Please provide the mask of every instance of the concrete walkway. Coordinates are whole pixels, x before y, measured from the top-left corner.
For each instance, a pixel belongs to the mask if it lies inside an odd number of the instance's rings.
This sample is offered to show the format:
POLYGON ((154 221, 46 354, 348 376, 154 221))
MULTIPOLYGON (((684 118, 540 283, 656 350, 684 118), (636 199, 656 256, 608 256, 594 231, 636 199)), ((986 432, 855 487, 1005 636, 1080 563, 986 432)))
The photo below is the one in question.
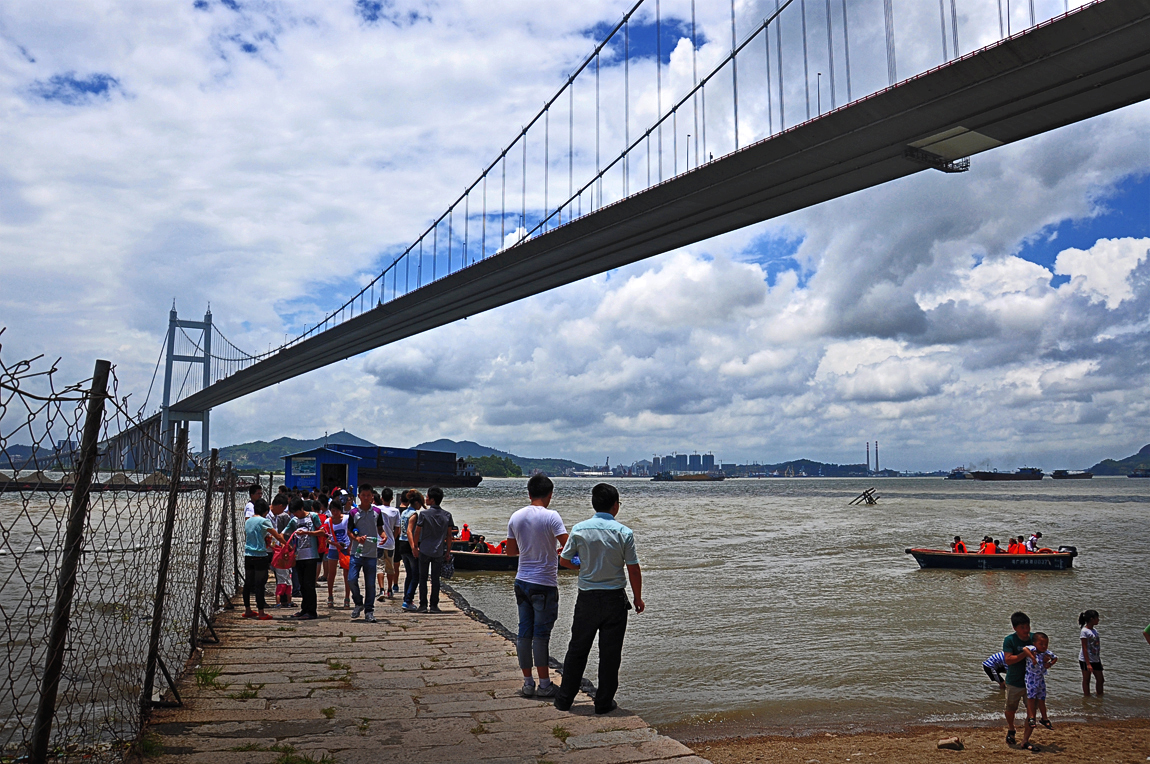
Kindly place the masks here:
POLYGON ((581 693, 570 713, 559 712, 549 703, 517 696, 522 681, 512 644, 444 599, 443 614, 414 615, 401 612, 398 599, 377 605, 377 625, 350 620, 348 610, 320 608, 321 620, 298 623, 285 620, 258 622, 239 618, 240 610, 222 614, 215 626, 223 644, 206 646, 200 668, 188 672, 180 686, 184 707, 154 711, 146 738, 163 746, 164 754, 147 760, 177 764, 281 763, 474 762, 520 764, 606 764, 614 762, 674 762, 678 764, 707 764, 684 745, 658 734, 639 717, 622 709, 596 717, 590 698, 581 693))

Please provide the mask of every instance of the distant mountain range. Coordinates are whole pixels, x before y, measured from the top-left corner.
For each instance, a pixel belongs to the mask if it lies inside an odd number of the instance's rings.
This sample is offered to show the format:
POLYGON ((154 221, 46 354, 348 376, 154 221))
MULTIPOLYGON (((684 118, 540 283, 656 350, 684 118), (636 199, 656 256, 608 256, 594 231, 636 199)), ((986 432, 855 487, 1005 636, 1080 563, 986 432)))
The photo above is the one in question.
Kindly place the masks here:
MULTIPOLYGON (((325 436, 308 440, 283 437, 269 442, 257 441, 220 448, 219 460, 233 462, 237 469, 252 470, 281 471, 283 467, 283 456, 331 444, 364 446, 371 447, 377 445, 346 431, 342 431, 325 436)), ((527 474, 538 468, 550 474, 561 474, 565 468, 588 469, 585 465, 562 459, 541 459, 522 457, 469 441, 458 442, 447 439, 433 441, 419 444, 413 447, 417 449, 452 452, 461 457, 476 457, 493 456, 510 459, 527 474)))
POLYGON ((1107 459, 1100 462, 1088 470, 1096 475, 1128 475, 1136 468, 1150 469, 1150 443, 1141 449, 1138 453, 1120 460, 1107 459))

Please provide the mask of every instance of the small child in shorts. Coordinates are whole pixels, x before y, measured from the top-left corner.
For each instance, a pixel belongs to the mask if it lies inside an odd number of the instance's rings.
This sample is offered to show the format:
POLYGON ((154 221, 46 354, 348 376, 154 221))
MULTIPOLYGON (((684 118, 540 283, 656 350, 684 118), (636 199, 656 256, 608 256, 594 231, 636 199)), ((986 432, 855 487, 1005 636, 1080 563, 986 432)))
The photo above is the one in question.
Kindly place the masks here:
POLYGON ((1045 677, 1047 672, 1058 660, 1057 656, 1049 651, 1049 638, 1044 632, 1035 632, 1033 645, 1024 649, 1027 659, 1025 680, 1027 696, 1028 733, 1038 723, 1051 730, 1052 725, 1048 717, 1046 702, 1046 688, 1045 677), (1040 721, 1036 723, 1037 714, 1041 715, 1040 721))

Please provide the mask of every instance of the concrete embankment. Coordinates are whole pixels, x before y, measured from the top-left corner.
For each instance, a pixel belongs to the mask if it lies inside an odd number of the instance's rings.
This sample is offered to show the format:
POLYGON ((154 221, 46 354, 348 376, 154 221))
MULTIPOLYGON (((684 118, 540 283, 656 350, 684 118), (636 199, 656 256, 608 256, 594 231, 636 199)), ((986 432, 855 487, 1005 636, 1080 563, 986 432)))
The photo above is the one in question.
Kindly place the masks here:
POLYGON ((320 620, 298 623, 286 620, 260 622, 241 619, 239 610, 224 613, 215 626, 222 644, 206 646, 197 669, 188 672, 180 686, 184 707, 153 711, 145 743, 164 752, 153 761, 175 764, 289 763, 468 762, 531 764, 609 764, 615 762, 674 762, 678 764, 707 764, 681 743, 661 735, 637 716, 622 709, 597 717, 589 697, 581 693, 570 713, 558 712, 550 703, 517 696, 521 681, 512 643, 444 598, 442 614, 415 615, 401 612, 398 599, 377 605, 377 624, 350 620, 348 610, 320 608, 320 620))

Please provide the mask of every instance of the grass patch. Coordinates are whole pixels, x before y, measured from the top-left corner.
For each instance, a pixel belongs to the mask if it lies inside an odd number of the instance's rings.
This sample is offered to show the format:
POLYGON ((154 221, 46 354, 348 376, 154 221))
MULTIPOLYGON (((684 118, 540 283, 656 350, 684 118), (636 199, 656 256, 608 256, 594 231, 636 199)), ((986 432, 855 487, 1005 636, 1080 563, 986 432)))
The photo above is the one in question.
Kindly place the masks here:
POLYGON ((324 754, 319 760, 305 754, 297 754, 293 752, 285 752, 275 759, 274 764, 336 764, 336 760, 329 755, 324 754))
POLYGON ((218 682, 218 678, 222 673, 224 667, 217 665, 201 665, 195 669, 194 674, 197 687, 204 688, 226 689, 229 685, 218 682))
POLYGON ((297 630, 296 627, 286 626, 281 626, 277 628, 277 631, 284 632, 294 632, 297 630))
POLYGON ((357 727, 358 730, 361 735, 366 735, 370 728, 370 720, 366 718, 362 718, 357 727))
POLYGON ((333 671, 349 671, 351 668, 350 664, 338 662, 334 659, 328 659, 327 664, 329 669, 333 671))
POLYGON ((357 642, 357 635, 351 635, 350 638, 351 643, 353 643, 353 644, 357 642))
POLYGON ((562 742, 565 743, 567 739, 571 736, 571 733, 563 727, 558 725, 552 728, 552 735, 562 742))
POLYGON ((482 723, 479 723, 478 725, 470 729, 471 734, 477 735, 482 734, 488 733, 488 731, 482 723))
POLYGON ((143 757, 150 758, 158 757, 164 754, 165 748, 159 736, 154 733, 146 733, 140 738, 135 747, 136 752, 143 757))
POLYGON ((328 707, 321 709, 321 713, 325 718, 330 719, 334 718, 337 710, 333 707, 328 707))
POLYGON ((257 685, 250 682, 248 682, 243 690, 229 695, 229 698, 238 700, 253 699, 258 697, 258 691, 264 687, 263 683, 257 685))
POLYGON ((227 750, 234 752, 252 752, 265 750, 257 743, 248 743, 233 747, 227 750))
POLYGON ((496 692, 493 690, 488 690, 486 691, 489 696, 494 699, 496 696, 496 692))

